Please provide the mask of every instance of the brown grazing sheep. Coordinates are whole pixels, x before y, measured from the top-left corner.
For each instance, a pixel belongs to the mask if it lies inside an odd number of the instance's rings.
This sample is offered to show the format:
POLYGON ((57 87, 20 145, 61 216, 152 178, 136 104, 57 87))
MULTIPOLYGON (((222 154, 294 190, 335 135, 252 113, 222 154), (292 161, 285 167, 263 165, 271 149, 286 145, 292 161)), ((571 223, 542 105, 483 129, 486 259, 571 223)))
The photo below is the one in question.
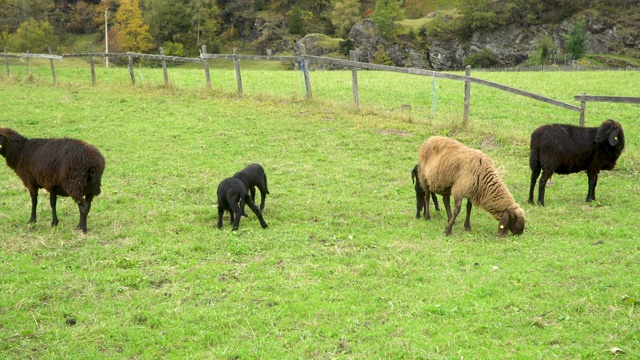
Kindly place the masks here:
MULTIPOLYGON (((472 204, 479 206, 489 212, 495 219, 499 220, 498 236, 504 236, 509 229, 515 236, 523 233, 525 221, 524 212, 516 202, 504 183, 497 173, 489 156, 478 150, 469 148, 455 140, 449 138, 435 136, 424 142, 419 151, 419 180, 426 193, 433 192, 442 195, 446 207, 449 196, 453 196, 455 204, 455 209, 445 230, 445 235, 449 235, 456 218, 459 214, 462 201, 465 197, 469 200, 467 204, 467 219, 465 223, 465 229, 470 230, 469 220, 472 204)), ((428 216, 429 207, 427 198, 426 211, 428 216)))
POLYGON ((80 219, 76 228, 87 234, 86 220, 94 197, 100 194, 101 179, 105 166, 105 160, 99 151, 91 145, 80 140, 66 138, 48 139, 27 139, 12 129, 0 128, 0 154, 5 157, 8 166, 14 170, 30 193, 32 205, 31 215, 29 223, 36 223, 36 213, 38 190, 44 187, 50 194, 50 203, 52 210, 52 226, 56 226, 58 222, 56 207, 57 196, 70 196, 79 205, 80 219))

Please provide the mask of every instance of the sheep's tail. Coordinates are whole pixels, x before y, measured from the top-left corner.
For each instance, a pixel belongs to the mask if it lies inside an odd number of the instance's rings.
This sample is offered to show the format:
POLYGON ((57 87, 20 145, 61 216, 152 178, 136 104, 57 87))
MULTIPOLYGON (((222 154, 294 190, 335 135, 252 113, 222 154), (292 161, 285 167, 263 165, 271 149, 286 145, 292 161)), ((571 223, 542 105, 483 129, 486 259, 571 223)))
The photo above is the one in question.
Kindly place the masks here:
POLYGON ((268 191, 267 176, 265 173, 264 178, 265 188, 266 194, 270 194, 269 189, 268 191))
POLYGON ((88 177, 87 181, 92 184, 92 194, 95 196, 99 195, 101 191, 101 179, 104 171, 105 165, 105 161, 104 157, 100 154, 98 150, 92 147, 91 147, 88 153, 90 160, 90 164, 88 170, 88 177))
POLYGON ((415 184, 415 182, 418 176, 417 171, 418 167, 417 164, 411 172, 412 182, 412 184, 415 184))

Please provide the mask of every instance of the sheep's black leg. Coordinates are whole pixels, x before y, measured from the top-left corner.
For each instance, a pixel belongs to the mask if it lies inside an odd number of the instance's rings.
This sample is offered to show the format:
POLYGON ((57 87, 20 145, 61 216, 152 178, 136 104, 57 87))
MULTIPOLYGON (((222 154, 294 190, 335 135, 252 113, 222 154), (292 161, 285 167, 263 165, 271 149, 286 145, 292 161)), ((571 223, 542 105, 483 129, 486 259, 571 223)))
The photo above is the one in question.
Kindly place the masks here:
POLYGON ((83 198, 81 201, 77 201, 78 206, 79 208, 80 216, 80 220, 77 229, 82 231, 85 235, 87 233, 87 229, 86 222, 87 217, 90 207, 89 203, 83 198))
POLYGON ((598 178, 598 174, 594 174, 596 175, 588 175, 588 193, 586 198, 586 202, 595 201, 595 190, 597 183, 598 178))
POLYGON ((246 204, 251 208, 258 218, 262 227, 263 228, 267 228, 268 226, 263 217, 260 211, 260 210, 251 199, 250 196, 246 196, 245 199, 246 204))
POLYGON ((38 192, 37 194, 37 189, 33 190, 29 189, 30 193, 32 206, 30 219, 28 223, 35 223, 36 221, 36 216, 37 200, 38 192))
POLYGON ((230 212, 231 221, 233 224, 232 229, 233 231, 238 230, 239 226, 239 222, 242 214, 242 207, 244 207, 244 204, 241 200, 241 206, 238 205, 238 198, 233 196, 228 196, 227 198, 228 204, 229 202, 230 212))
POLYGON ((447 215, 447 219, 448 221, 450 220, 452 216, 450 204, 450 195, 444 195, 443 197, 443 201, 447 215))
POLYGON ((51 192, 53 193, 50 193, 50 204, 52 211, 52 221, 51 225, 53 226, 57 226, 59 222, 58 219, 56 210, 57 196, 55 192, 51 192))
POLYGON ((464 227, 466 231, 471 231, 470 218, 472 207, 472 202, 468 199, 467 198, 466 214, 466 218, 465 220, 464 227))
POLYGON ((416 208, 417 210, 416 215, 416 219, 420 219, 420 215, 423 210, 425 206, 425 204, 424 195, 418 194, 416 191, 416 208))
MULTIPOLYGON (((266 187, 260 186, 258 188, 260 192, 261 197, 260 206, 260 211, 263 211, 265 207, 265 202, 267 191, 266 192, 266 187)), ((255 198, 256 197, 252 196, 252 199, 255 203, 255 198)))
POLYGON ((223 204, 220 203, 224 200, 220 199, 217 201, 219 202, 218 207, 218 221, 217 226, 219 229, 222 228, 223 224, 223 215, 225 210, 223 204))
POLYGON ((429 205, 430 201, 429 196, 430 191, 428 190, 429 189, 425 190, 422 200, 424 211, 424 219, 426 220, 430 220, 430 216, 429 205))
POLYGON ((453 215, 449 221, 447 226, 445 230, 445 235, 449 236, 452 230, 452 227, 455 222, 455 220, 460 212, 462 200, 464 198, 455 198, 455 208, 453 214, 453 215))
POLYGON ((544 198, 546 185, 547 181, 551 176, 553 174, 547 174, 546 172, 542 172, 542 175, 540 179, 539 186, 538 204, 544 206, 544 198))
MULTIPOLYGON (((246 212, 245 208, 245 204, 244 199, 242 199, 242 203, 240 207, 241 209, 241 215, 244 217, 248 217, 248 215, 246 212)), ((249 193, 252 198, 255 198, 255 189, 254 187, 250 187, 248 190, 248 195, 249 193)))
POLYGON ((436 211, 440 211, 436 194, 432 192, 431 193, 431 197, 434 203, 434 207, 436 211))
POLYGON ((532 168, 531 180, 530 187, 528 203, 533 204, 534 202, 534 194, 535 184, 540 174, 541 170, 540 168, 536 167, 537 168, 532 168))

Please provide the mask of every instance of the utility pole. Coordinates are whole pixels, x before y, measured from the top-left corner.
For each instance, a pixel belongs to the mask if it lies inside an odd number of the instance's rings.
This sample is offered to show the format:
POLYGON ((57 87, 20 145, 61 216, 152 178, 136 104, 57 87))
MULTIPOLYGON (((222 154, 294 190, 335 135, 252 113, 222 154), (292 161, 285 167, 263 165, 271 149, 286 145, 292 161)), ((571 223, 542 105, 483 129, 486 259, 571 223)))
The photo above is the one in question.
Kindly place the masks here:
POLYGON ((108 8, 106 9, 105 10, 105 54, 108 56, 105 56, 106 62, 106 68, 110 67, 109 66, 108 49, 108 24, 107 20, 108 16, 108 8))

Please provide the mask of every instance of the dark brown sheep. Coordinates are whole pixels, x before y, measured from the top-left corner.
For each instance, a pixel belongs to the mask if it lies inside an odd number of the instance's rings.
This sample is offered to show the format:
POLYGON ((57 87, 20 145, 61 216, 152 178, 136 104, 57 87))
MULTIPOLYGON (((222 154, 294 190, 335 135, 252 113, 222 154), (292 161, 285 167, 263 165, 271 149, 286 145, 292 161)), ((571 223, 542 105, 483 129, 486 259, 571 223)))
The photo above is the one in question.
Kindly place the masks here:
POLYGON ((27 139, 12 129, 0 128, 0 154, 5 157, 8 166, 14 170, 30 193, 32 205, 31 215, 29 223, 36 223, 36 213, 38 190, 44 187, 50 194, 50 203, 52 210, 52 226, 56 226, 58 222, 56 207, 57 196, 70 196, 79 205, 80 219, 76 228, 87 234, 86 220, 94 197, 100 194, 101 179, 105 166, 105 160, 99 151, 91 145, 80 140, 65 138, 43 139, 39 138, 27 139))
POLYGON ((535 183, 541 172, 539 186, 538 203, 543 206, 545 205, 544 197, 547 180, 555 173, 562 174, 568 174, 586 170, 588 177, 588 191, 585 202, 595 201, 595 189, 597 184, 599 170, 612 170, 624 148, 624 135, 622 127, 618 122, 610 119, 603 122, 600 127, 593 127, 587 128, 561 124, 553 124, 541 126, 532 133, 530 145, 530 167, 532 172, 528 202, 533 204, 535 183))

